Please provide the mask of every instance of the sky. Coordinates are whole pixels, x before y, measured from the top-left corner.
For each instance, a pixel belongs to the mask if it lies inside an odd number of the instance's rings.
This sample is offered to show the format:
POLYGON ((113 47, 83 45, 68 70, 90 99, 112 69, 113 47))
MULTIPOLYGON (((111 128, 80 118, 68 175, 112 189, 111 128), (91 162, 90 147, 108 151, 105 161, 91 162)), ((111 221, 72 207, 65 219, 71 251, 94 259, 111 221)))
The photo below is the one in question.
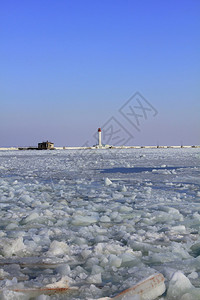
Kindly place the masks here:
POLYGON ((48 140, 54 142, 56 146, 78 146, 95 144, 97 127, 102 127, 102 142, 107 144, 152 145, 200 145, 200 0, 58 0, 8 0, 0 2, 0 147, 21 146, 35 146, 39 142, 48 140))

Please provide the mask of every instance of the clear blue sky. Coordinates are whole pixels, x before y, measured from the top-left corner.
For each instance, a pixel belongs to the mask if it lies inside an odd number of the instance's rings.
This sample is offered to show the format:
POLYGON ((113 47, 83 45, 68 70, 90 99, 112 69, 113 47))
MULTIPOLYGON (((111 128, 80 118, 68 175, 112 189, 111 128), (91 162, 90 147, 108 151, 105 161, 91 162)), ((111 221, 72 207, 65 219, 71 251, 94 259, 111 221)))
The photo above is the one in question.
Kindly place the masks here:
POLYGON ((0 142, 0 146, 25 146, 34 145, 43 140, 51 140, 57 145, 82 145, 85 141, 90 140, 96 129, 106 123, 113 116, 135 137, 128 143, 133 145, 178 144, 200 144, 200 0, 140 0, 70 0, 8 0, 0 2, 0 142), (157 116, 149 115, 146 120, 142 120, 139 133, 119 112, 120 107, 138 90, 158 112, 157 116))

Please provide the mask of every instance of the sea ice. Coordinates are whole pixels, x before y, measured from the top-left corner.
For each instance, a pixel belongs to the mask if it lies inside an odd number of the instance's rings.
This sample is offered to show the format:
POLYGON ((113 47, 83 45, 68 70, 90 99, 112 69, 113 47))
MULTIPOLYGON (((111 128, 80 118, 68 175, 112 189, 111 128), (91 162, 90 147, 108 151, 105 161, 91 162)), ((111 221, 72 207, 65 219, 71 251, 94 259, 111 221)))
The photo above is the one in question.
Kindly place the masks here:
MULTIPOLYGON (((153 274, 162 273, 165 277, 167 291, 163 295, 164 287, 164 280, 159 288, 154 290, 149 287, 144 299, 155 299, 162 294, 162 300, 199 300, 200 244, 199 230, 200 222, 200 207, 199 200, 200 182, 199 149, 187 149, 112 149, 80 152, 75 150, 57 151, 0 151, 0 266, 0 299, 12 300, 25 299, 30 296, 9 290, 21 284, 25 288, 36 288, 59 282, 63 276, 67 277, 69 285, 79 287, 75 294, 67 294, 68 299, 86 300, 104 297, 111 299, 122 291, 130 288, 153 274)), ((41 293, 34 300, 57 300, 65 299, 64 295, 59 294, 47 296, 41 293)), ((138 295, 126 295, 127 299, 137 299, 138 295)))

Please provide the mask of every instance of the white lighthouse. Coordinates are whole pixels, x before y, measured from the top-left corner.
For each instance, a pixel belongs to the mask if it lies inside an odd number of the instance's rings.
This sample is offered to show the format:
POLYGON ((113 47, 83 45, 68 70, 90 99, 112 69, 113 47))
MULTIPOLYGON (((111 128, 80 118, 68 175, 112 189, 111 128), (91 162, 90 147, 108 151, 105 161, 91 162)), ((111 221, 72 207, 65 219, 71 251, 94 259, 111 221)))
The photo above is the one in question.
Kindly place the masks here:
POLYGON ((98 141, 99 139, 98 147, 102 147, 101 136, 101 128, 98 128, 98 141))

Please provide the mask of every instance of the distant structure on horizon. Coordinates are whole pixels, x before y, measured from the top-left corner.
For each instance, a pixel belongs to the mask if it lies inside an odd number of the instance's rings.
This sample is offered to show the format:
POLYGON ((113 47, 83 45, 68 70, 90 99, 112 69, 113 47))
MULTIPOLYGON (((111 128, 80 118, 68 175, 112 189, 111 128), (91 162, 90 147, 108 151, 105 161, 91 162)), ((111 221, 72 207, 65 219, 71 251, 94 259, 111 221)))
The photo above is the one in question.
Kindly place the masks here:
POLYGON ((94 149, 92 148, 97 149, 105 149, 112 148, 112 146, 106 144, 102 144, 101 128, 98 128, 98 132, 97 130, 98 134, 98 143, 92 146, 91 149, 94 149))
MULTIPOLYGON (((34 146, 26 147, 18 147, 0 148, 0 150, 63 150, 77 150, 98 149, 143 149, 141 148, 149 149, 153 149, 157 148, 161 149, 172 148, 200 148, 200 145, 186 145, 184 146, 181 142, 181 145, 170 146, 165 145, 162 146, 157 144, 157 146, 133 146, 117 145, 111 145, 102 143, 102 132, 101 128, 97 128, 97 134, 94 135, 95 139, 97 139, 97 143, 95 145, 91 146, 87 145, 88 146, 69 146, 57 147, 59 146, 54 147, 54 143, 48 141, 44 141, 40 143, 38 143, 38 147, 34 146)), ((105 139, 105 134, 104 137, 105 139)))
POLYGON ((101 128, 98 128, 98 143, 99 141, 98 145, 100 149, 102 147, 101 136, 101 128))
POLYGON ((54 143, 52 143, 47 140, 46 142, 38 143, 38 150, 43 150, 54 149, 54 143))

